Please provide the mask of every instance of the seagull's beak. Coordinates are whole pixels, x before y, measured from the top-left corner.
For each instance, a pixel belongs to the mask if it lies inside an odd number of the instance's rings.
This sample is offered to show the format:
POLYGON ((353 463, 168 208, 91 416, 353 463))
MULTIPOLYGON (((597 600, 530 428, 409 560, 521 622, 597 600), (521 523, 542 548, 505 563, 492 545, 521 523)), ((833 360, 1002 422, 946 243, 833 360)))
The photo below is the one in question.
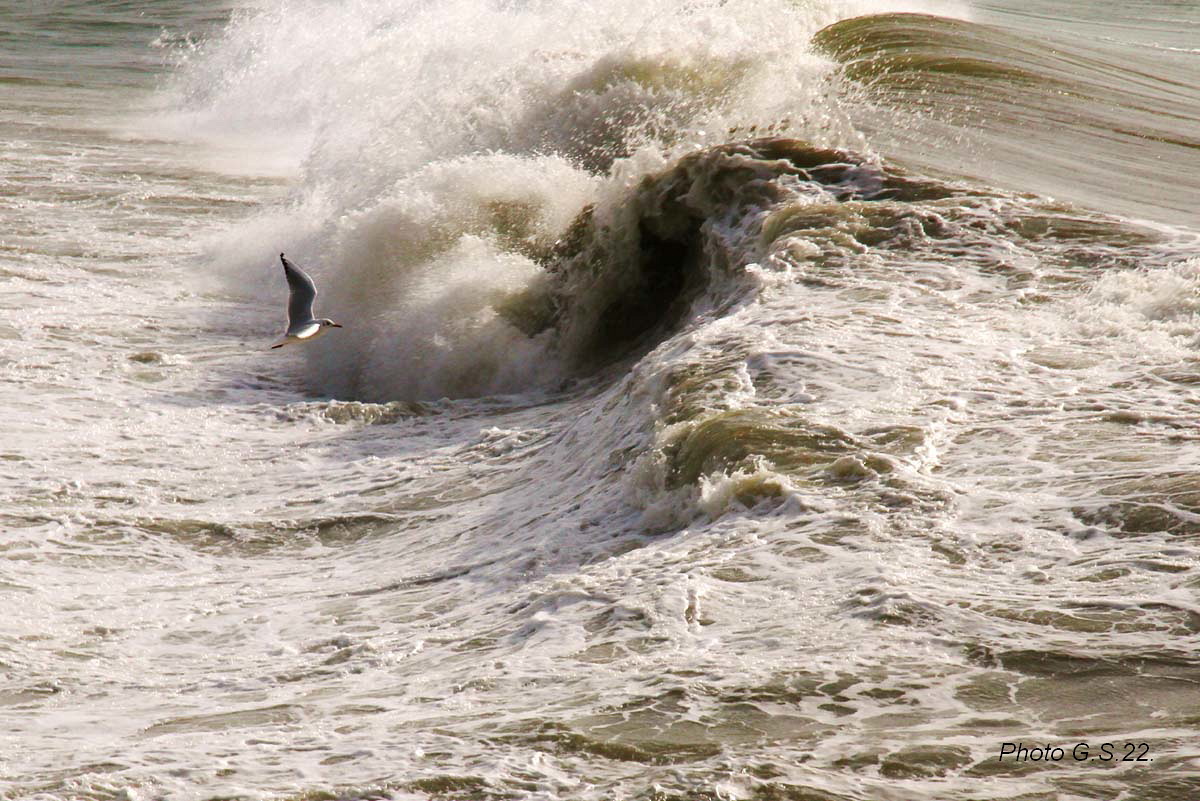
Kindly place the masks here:
POLYGON ((340 328, 344 327, 340 324, 336 323, 330 323, 331 327, 336 327, 340 328))

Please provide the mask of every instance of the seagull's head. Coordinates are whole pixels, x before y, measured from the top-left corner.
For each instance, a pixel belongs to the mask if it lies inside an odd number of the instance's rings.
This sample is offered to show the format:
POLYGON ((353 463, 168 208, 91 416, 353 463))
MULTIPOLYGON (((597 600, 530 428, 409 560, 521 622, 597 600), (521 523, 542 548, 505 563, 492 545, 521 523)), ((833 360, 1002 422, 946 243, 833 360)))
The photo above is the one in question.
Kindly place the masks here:
POLYGON ((327 318, 324 318, 318 321, 322 328, 333 327, 342 328, 343 326, 337 323, 332 320, 327 318))

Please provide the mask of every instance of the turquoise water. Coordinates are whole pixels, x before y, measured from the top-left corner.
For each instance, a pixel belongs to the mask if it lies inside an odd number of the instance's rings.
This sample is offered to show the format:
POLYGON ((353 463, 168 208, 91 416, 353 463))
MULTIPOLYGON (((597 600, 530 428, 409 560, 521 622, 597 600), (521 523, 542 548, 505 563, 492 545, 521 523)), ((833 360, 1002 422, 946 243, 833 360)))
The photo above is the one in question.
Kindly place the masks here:
POLYGON ((1200 89, 1200 11, 1186 3, 678 2, 26 2, 0 1, 0 592, 0 797, 16 799, 419 798, 459 799, 1190 800, 1200 791, 1197 694, 1200 342, 1200 89), (317 279, 317 311, 346 325, 309 346, 269 350, 285 320, 281 250, 317 279))

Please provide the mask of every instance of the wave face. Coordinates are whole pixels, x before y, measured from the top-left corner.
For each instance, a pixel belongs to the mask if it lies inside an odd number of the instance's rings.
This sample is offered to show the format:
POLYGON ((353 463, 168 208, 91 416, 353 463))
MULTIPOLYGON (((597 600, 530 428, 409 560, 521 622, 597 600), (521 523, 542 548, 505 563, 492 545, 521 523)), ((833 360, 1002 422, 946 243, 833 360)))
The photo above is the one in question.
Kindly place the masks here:
POLYGON ((1136 26, 1098 4, 1065 21, 1061 4, 621 0, 610 2, 263 2, 238 8, 174 2, 164 30, 134 26, 88 69, 67 77, 31 43, 106 9, 124 16, 152 8, 124 0, 20 19, 35 36, 0 42, 37 67, 0 73, 21 113, 0 111, 0 210, 9 231, 0 242, 0 400, 14 415, 0 450, 0 590, 13 610, 0 624, 1 795, 35 798, 715 799, 833 801, 1195 797, 1200 564, 1200 395, 1200 230, 1187 217, 1200 93, 1179 75, 1187 37, 1154 32, 1194 24, 1194 10, 1163 1, 1136 26), (346 325, 306 347, 266 350, 284 315, 281 249, 317 278, 317 311, 346 325), (1006 743, 1064 748, 1052 763, 1001 758, 1006 743))

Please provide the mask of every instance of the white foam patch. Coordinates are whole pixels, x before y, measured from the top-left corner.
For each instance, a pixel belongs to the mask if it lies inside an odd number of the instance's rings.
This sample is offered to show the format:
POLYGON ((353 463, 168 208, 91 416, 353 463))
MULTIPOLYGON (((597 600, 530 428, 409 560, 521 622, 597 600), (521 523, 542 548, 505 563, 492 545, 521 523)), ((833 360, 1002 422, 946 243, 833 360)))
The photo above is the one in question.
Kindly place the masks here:
POLYGON ((1101 276, 1091 291, 1075 301, 1071 313, 1087 334, 1121 339, 1139 351, 1149 350, 1163 357, 1187 355, 1200 335, 1200 259, 1192 258, 1168 266, 1136 271, 1114 271, 1101 276))

